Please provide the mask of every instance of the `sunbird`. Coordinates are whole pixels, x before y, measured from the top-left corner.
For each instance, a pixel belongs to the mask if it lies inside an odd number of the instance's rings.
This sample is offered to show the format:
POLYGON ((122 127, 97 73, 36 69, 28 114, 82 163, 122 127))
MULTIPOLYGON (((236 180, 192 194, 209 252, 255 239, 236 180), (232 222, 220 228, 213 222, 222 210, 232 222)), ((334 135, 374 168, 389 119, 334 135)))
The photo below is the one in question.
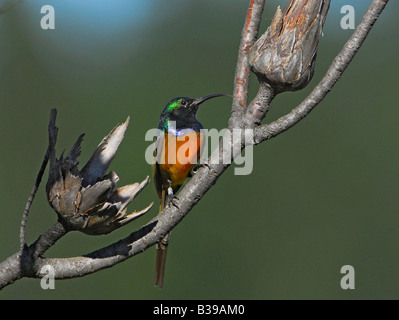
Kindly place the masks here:
MULTIPOLYGON (((188 97, 177 97, 168 102, 161 113, 158 128, 160 131, 155 144, 154 154, 153 175, 155 187, 160 201, 160 212, 167 206, 181 186, 185 181, 200 158, 204 143, 203 125, 197 120, 196 115, 200 105, 209 99, 228 95, 222 94, 213 94, 196 99, 188 97)), ((156 258, 155 281, 155 286, 163 288, 167 250, 169 241, 170 232, 156 245, 157 253, 156 258)))

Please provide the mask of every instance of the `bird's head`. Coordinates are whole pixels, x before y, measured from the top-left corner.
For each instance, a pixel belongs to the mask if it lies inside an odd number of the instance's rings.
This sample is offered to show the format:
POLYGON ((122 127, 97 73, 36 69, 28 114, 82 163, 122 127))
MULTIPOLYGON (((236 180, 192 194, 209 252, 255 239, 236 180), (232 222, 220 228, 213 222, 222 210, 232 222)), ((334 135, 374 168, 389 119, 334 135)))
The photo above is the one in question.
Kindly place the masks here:
POLYGON ((226 96, 225 94, 213 94, 202 97, 198 98, 182 97, 178 97, 173 99, 167 103, 161 114, 161 121, 164 117, 164 119, 178 121, 184 120, 189 121, 195 118, 197 112, 200 105, 204 102, 215 97, 226 96))

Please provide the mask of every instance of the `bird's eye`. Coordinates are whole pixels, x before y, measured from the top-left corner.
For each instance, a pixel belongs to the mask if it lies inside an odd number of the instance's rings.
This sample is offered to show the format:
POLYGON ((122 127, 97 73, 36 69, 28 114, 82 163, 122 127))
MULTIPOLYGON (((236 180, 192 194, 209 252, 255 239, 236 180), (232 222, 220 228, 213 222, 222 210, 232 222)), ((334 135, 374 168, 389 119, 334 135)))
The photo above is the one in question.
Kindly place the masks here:
POLYGON ((180 105, 184 107, 187 106, 187 101, 185 100, 181 100, 180 105))

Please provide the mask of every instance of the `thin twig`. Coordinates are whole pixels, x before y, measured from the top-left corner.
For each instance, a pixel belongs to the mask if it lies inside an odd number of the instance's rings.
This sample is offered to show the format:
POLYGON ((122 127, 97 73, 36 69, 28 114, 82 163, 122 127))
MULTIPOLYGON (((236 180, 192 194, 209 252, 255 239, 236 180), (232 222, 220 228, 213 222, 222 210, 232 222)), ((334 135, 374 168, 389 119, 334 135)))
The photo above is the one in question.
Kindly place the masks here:
POLYGON ((20 229, 20 250, 22 251, 24 248, 26 244, 26 235, 25 237, 26 229, 26 225, 29 211, 35 197, 37 191, 40 184, 46 167, 49 159, 49 149, 48 147, 39 171, 34 185, 30 194, 27 201, 22 217, 20 229))

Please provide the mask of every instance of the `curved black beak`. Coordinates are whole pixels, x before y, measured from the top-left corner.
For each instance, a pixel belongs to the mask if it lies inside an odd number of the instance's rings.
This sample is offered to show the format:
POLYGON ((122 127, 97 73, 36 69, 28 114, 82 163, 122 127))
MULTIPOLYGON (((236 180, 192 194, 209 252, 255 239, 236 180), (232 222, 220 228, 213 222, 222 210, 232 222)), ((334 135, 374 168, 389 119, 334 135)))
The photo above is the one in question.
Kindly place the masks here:
POLYGON ((192 103, 191 106, 195 106, 197 107, 201 104, 207 100, 217 97, 224 96, 232 97, 230 95, 222 94, 211 94, 213 95, 209 95, 195 99, 192 103))

